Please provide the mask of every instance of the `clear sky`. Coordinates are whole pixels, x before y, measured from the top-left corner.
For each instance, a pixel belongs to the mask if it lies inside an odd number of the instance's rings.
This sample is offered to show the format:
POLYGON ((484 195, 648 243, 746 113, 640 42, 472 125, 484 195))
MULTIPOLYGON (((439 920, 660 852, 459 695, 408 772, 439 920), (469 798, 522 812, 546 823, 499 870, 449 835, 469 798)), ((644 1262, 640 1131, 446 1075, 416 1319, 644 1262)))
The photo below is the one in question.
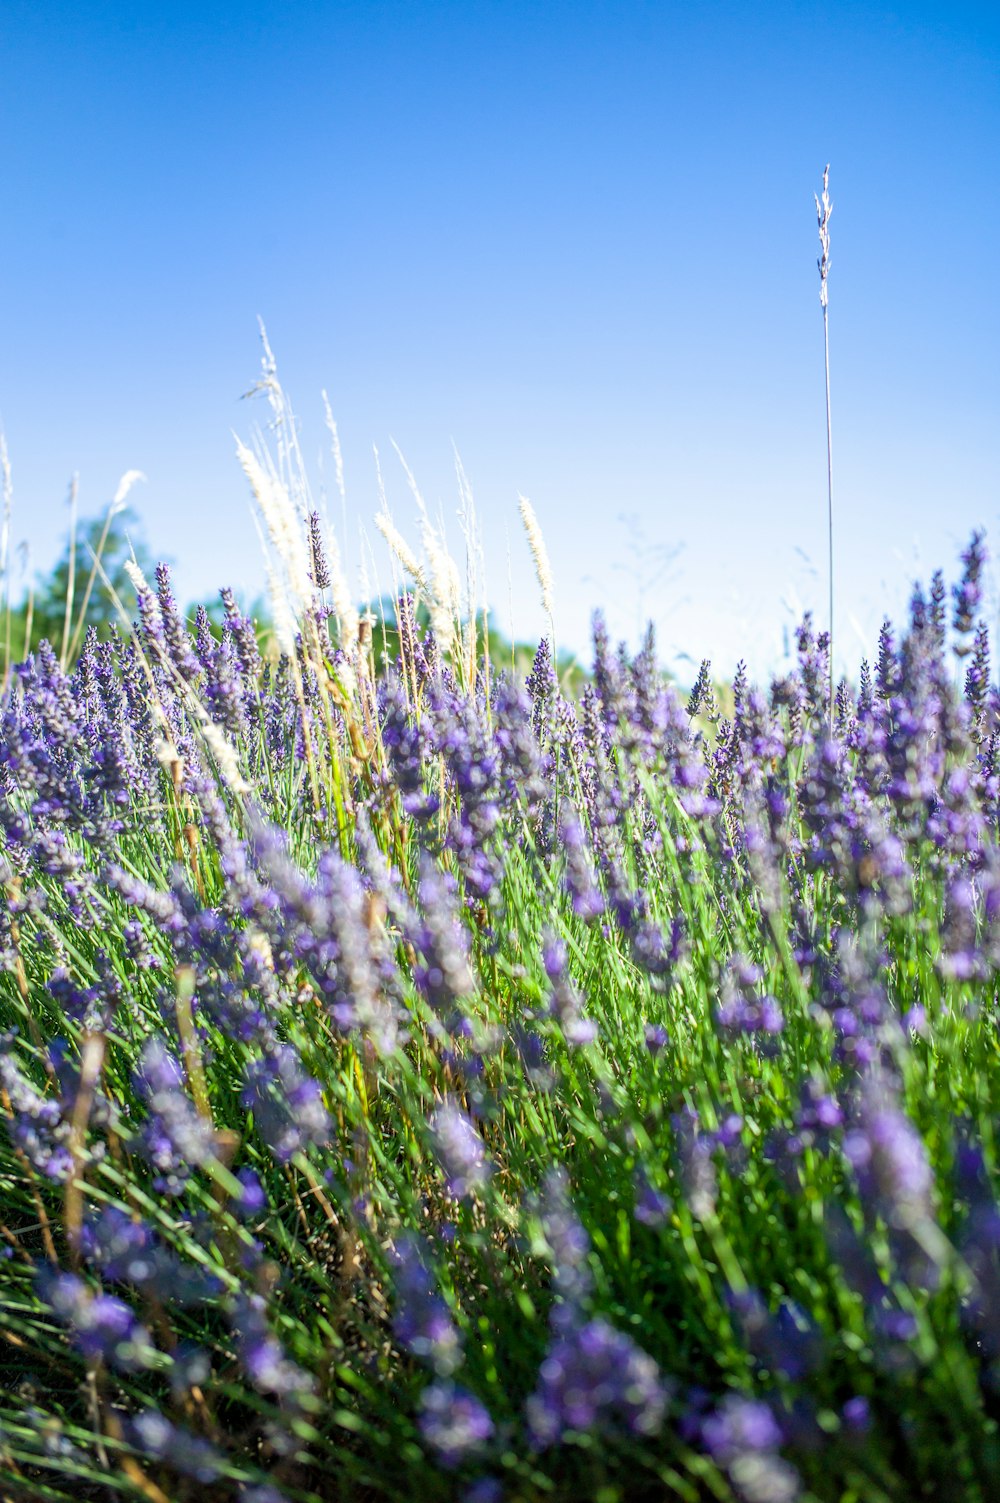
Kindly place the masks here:
POLYGON ((710 655, 723 673, 743 654, 759 674, 775 664, 800 606, 825 619, 825 427, 814 191, 829 160, 833 203, 830 308, 840 645, 854 666, 887 607, 898 611, 915 575, 952 562, 973 525, 995 526, 998 512, 1000 4, 675 0, 326 3, 280 0, 160 5, 2 0, 0 14, 0 412, 14 472, 14 537, 29 539, 35 567, 51 562, 67 520, 66 484, 79 471, 81 511, 97 513, 129 467, 149 476, 133 493, 152 551, 174 558, 182 597, 204 597, 226 582, 252 594, 263 581, 258 544, 232 434, 247 437, 266 409, 239 399, 259 374, 256 317, 263 316, 318 484, 333 484, 320 393, 326 387, 343 441, 348 499, 346 553, 356 570, 378 501, 371 445, 380 447, 396 523, 416 539, 412 502, 389 446, 396 439, 430 503, 455 515, 454 441, 477 496, 494 606, 524 636, 544 626, 516 508, 519 490, 532 499, 553 558, 559 637, 582 649, 593 605, 634 642, 642 616, 653 616, 667 660, 710 655))

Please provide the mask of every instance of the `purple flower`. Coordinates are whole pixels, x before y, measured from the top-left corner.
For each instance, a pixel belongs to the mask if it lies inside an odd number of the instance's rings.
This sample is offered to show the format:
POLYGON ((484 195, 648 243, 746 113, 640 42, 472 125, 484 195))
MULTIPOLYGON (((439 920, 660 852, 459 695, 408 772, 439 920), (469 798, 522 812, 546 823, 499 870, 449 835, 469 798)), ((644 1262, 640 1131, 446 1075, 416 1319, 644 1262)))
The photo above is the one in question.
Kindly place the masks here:
POLYGON ((673 1208, 673 1203, 670 1197, 656 1188, 651 1181, 645 1168, 641 1164, 636 1166, 633 1176, 633 1187, 635 1199, 634 1215, 636 1220, 645 1225, 652 1227, 659 1227, 666 1224, 673 1208))
POLYGON ((529 816, 537 815, 541 803, 551 791, 547 775, 547 761, 533 725, 532 702, 515 681, 503 675, 494 685, 491 698, 494 721, 494 736, 501 753, 501 765, 504 778, 504 807, 512 811, 523 805, 529 816))
POLYGON ((475 1396, 449 1379, 439 1379, 424 1390, 421 1400, 419 1426, 422 1437, 446 1467, 455 1467, 482 1450, 494 1433, 493 1422, 487 1410, 475 1396))
POLYGON ((429 1362, 441 1376, 447 1376, 454 1372, 461 1359, 461 1338, 428 1264, 425 1249, 415 1236, 406 1233, 396 1240, 392 1255, 396 1295, 396 1307, 393 1329, 398 1340, 414 1355, 429 1362))
POLYGON ((11 1035, 0 1036, 0 1083, 9 1098, 13 1114, 11 1118, 1 1118, 15 1146, 21 1150, 33 1166, 48 1179, 63 1183, 72 1173, 72 1156, 68 1147, 70 1124, 65 1120, 60 1101, 42 1094, 21 1071, 13 1056, 4 1047, 12 1041, 11 1035))
POLYGON ((784 1026, 782 1010, 774 996, 757 994, 762 972, 757 967, 751 965, 739 954, 733 956, 723 981, 719 1002, 715 1014, 717 1024, 724 1035, 763 1034, 774 1036, 781 1033, 784 1026))
POLYGON ((701 664, 687 704, 687 714, 691 719, 703 713, 709 720, 717 713, 715 702, 714 689, 711 678, 711 661, 705 658, 701 664))
POLYGON ((693 1219, 702 1222, 714 1216, 718 1193, 718 1181, 713 1155, 715 1144, 712 1135, 703 1133, 697 1115, 692 1108, 687 1108, 672 1119, 676 1136, 680 1174, 686 1203, 693 1219))
POLYGON ((80 1233, 80 1250, 82 1255, 107 1281, 129 1283, 162 1301, 169 1300, 183 1306, 191 1306, 215 1295, 219 1287, 217 1279, 203 1268, 182 1262, 176 1254, 162 1243, 151 1226, 113 1205, 107 1205, 86 1215, 80 1233))
POLYGON ((492 1171, 492 1166, 487 1159, 483 1143, 472 1121, 462 1109, 452 1103, 445 1102, 435 1111, 430 1120, 430 1128, 435 1150, 446 1177, 449 1194, 458 1199, 465 1199, 476 1191, 484 1188, 492 1171))
POLYGON ((656 1434, 662 1423, 668 1397, 655 1362, 627 1336, 599 1317, 579 1326, 574 1325, 558 1332, 540 1369, 538 1385, 526 1404, 527 1424, 534 1443, 542 1448, 562 1441, 568 1432, 612 1434, 618 1432, 642 1436, 656 1434))
POLYGON ((504 1495, 504 1488, 502 1483, 498 1478, 491 1476, 483 1476, 475 1480, 464 1492, 461 1499, 461 1503, 502 1503, 504 1495))
POLYGON ((707 1450, 714 1460, 725 1465, 741 1452, 772 1450, 780 1446, 783 1437, 772 1410, 766 1403, 730 1394, 715 1412, 702 1422, 702 1436, 707 1450))
POLYGON ((866 1435, 871 1427, 871 1407, 868 1399, 862 1396, 857 1396, 848 1400, 844 1405, 842 1411, 842 1420, 845 1430, 854 1435, 866 1435))
POLYGON ((124 1372, 137 1372, 155 1363, 156 1355, 148 1330, 140 1323, 132 1309, 121 1300, 101 1292, 94 1293, 82 1279, 71 1273, 57 1273, 46 1267, 39 1271, 37 1281, 39 1292, 58 1318, 68 1327, 73 1343, 84 1357, 92 1360, 103 1359, 124 1372))
POLYGON ((803 1146, 810 1146, 816 1142, 825 1145, 834 1131, 843 1125, 844 1113, 836 1098, 824 1090, 821 1084, 814 1080, 807 1080, 803 1086, 800 1099, 800 1105, 795 1118, 797 1134, 803 1146))
POLYGON ((547 934, 543 939, 542 957, 544 966, 550 985, 550 1011, 560 1026, 567 1042, 573 1046, 591 1043, 597 1037, 597 1026, 592 1020, 583 1016, 583 1000, 568 972, 565 946, 553 936, 547 934))
POLYGON ((547 1174, 539 1201, 539 1208, 542 1230, 552 1258, 554 1288, 566 1304, 571 1315, 591 1290, 592 1278, 588 1265, 590 1239, 575 1213, 570 1196, 568 1178, 563 1168, 555 1168, 547 1174))
POLYGON ((587 845, 585 832, 576 809, 570 800, 565 800, 560 811, 559 831, 561 851, 565 861, 563 883, 571 899, 574 914, 586 921, 593 921, 604 912, 604 899, 598 884, 587 845))
POLYGON ((932 1219, 931 1200, 933 1177, 923 1140, 882 1083, 872 1079, 865 1083, 857 1123, 844 1134, 844 1151, 855 1172, 864 1201, 894 1227, 907 1228, 932 1219))
POLYGON ((419 885, 421 917, 411 916, 408 938, 424 959, 424 964, 414 967, 414 980, 435 1012, 443 1013, 448 1009, 457 1009, 475 991, 475 980, 471 970, 467 935, 457 916, 453 883, 425 853, 421 859, 419 885))
POLYGON ((274 1394, 279 1399, 297 1406, 312 1395, 315 1385, 313 1377, 289 1359, 278 1340, 271 1332, 267 1321, 265 1300, 259 1295, 240 1295, 235 1302, 232 1319, 239 1358, 247 1375, 258 1390, 274 1394))
POLYGON ((321 1086, 304 1071, 296 1051, 289 1044, 275 1044, 260 1058, 251 1062, 246 1071, 247 1083, 242 1097, 245 1108, 253 1112, 256 1126, 279 1164, 285 1164, 298 1152, 313 1144, 325 1145, 329 1140, 333 1124, 323 1103, 321 1086))
POLYGON ((156 1172, 155 1187, 170 1195, 180 1194, 189 1179, 191 1169, 205 1163, 214 1153, 214 1130, 211 1121, 200 1115, 186 1094, 184 1073, 179 1063, 160 1038, 152 1037, 144 1045, 135 1077, 136 1090, 146 1099, 149 1115, 138 1137, 138 1144, 156 1172))
POLYGON ((224 1459, 219 1451, 206 1440, 171 1422, 157 1410, 145 1409, 127 1419, 126 1436, 133 1449, 143 1458, 166 1463, 183 1475, 203 1483, 213 1482, 219 1475, 224 1459))
POLYGON ((539 743, 545 745, 551 738, 554 709, 558 696, 558 686, 550 643, 547 638, 542 638, 536 650, 531 671, 526 678, 525 686, 531 702, 531 722, 534 733, 539 743))
POLYGON ((725 1469, 740 1495, 749 1503, 792 1503, 800 1494, 799 1478, 794 1468, 776 1453, 784 1437, 772 1410, 767 1403, 731 1394, 701 1424, 702 1442, 714 1461, 725 1469))
POLYGON ((242 1192, 235 1204, 235 1208, 242 1217, 251 1218, 258 1217, 267 1207, 266 1193, 257 1174, 249 1168, 243 1168, 238 1171, 236 1176, 242 1187, 242 1192))
POLYGON ((669 1042, 669 1035, 667 1029, 661 1024, 646 1024, 644 1031, 645 1043, 650 1054, 654 1056, 660 1052, 669 1042))
POLYGON ((737 1317, 746 1345, 757 1362, 774 1374, 799 1383, 815 1368, 822 1356, 822 1346, 819 1332, 804 1311, 792 1301, 782 1300, 773 1315, 757 1290, 730 1293, 730 1303, 737 1317))
MULTIPOLYGON (((981 576, 988 556, 985 544, 985 534, 980 531, 974 531, 966 550, 962 553, 963 573, 960 583, 953 588, 954 609, 953 628, 960 638, 966 637, 972 631, 982 595, 981 576)), ((962 656, 970 651, 967 642, 961 640, 955 650, 962 656)))

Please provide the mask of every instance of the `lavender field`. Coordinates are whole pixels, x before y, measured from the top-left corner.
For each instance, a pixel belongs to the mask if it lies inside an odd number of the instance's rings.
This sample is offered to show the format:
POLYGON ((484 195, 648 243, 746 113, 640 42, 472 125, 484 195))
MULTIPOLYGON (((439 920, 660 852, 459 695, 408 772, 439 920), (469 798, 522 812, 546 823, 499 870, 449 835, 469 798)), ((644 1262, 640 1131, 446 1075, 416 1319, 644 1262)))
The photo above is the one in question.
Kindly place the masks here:
POLYGON ((383 623, 357 616, 321 528, 273 471, 242 452, 275 552, 273 651, 226 591, 221 625, 179 613, 167 571, 135 576, 137 624, 86 638, 75 663, 43 641, 12 673, 2 707, 0 1065, 0 1496, 13 1500, 122 1499, 316 1503, 353 1499, 881 1503, 996 1499, 1000 1459, 1000 1215, 997 1140, 1000 925, 1000 708, 980 606, 984 543, 975 535, 955 574, 914 592, 909 621, 884 627, 876 659, 830 693, 827 638, 803 622, 795 672, 761 689, 724 664, 725 715, 707 663, 688 699, 659 671, 652 634, 636 656, 615 648, 597 619, 590 672, 570 690, 543 639, 525 680, 491 661, 485 621, 439 554, 420 561, 390 536, 409 575, 382 652, 383 623))

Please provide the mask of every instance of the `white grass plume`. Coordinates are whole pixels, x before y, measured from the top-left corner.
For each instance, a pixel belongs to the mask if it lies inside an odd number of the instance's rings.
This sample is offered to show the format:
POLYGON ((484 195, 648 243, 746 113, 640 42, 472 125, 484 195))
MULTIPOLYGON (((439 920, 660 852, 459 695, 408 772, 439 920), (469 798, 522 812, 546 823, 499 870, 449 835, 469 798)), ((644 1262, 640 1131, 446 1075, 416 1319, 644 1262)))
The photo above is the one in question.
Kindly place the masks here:
POLYGON ((158 611, 158 603, 140 567, 134 558, 130 558, 124 561, 123 566, 132 584, 138 598, 144 595, 149 597, 158 611))
POLYGON ((350 658, 358 641, 359 625, 359 615, 344 574, 339 546, 333 530, 328 525, 324 539, 330 583, 330 591, 341 643, 350 658))
POLYGON ((554 580, 548 553, 540 525, 531 502, 524 495, 519 495, 519 510, 535 566, 536 575, 541 592, 543 606, 550 619, 550 625, 554 617, 554 580))
POLYGON ((263 352, 261 364, 263 376, 244 396, 265 395, 272 412, 271 430, 274 434, 277 457, 276 474, 286 491, 294 508, 305 522, 314 508, 307 472, 298 440, 298 426, 290 401, 277 376, 277 364, 269 342, 263 320, 257 317, 263 352))
POLYGON ((218 725, 206 716, 200 723, 199 729, 204 740, 216 763, 223 780, 236 795, 248 796, 253 790, 244 778, 241 771, 237 751, 218 725))
POLYGON ((128 495, 135 484, 140 481, 146 481, 147 477, 144 473, 136 469, 130 469, 123 474, 120 480, 111 504, 111 510, 113 514, 123 509, 128 495))
POLYGON ((387 510, 383 510, 376 514, 374 521, 376 527, 382 535, 396 559, 413 580, 422 594, 428 598, 430 594, 430 588, 425 569, 395 525, 387 510))
POLYGON ((286 575, 292 599, 289 603, 297 617, 311 600, 312 593, 307 542, 303 524, 285 484, 273 468, 267 466, 237 438, 237 456, 249 482, 272 547, 286 575))
POLYGON ((274 631, 281 652, 297 666, 296 639, 298 628, 298 618, 290 598, 288 584, 283 572, 276 568, 266 544, 259 518, 254 517, 254 521, 261 539, 274 631))
POLYGON ((321 392, 324 408, 326 425, 331 437, 331 444, 334 461, 336 483, 342 502, 346 504, 346 495, 342 452, 337 425, 332 413, 326 390, 321 392))
POLYGON ((393 439, 393 446, 405 474, 420 515, 422 539, 429 572, 426 591, 426 601, 435 638, 443 655, 450 651, 461 623, 462 609, 461 574, 448 548, 443 521, 436 527, 431 520, 424 500, 414 476, 399 447, 393 439))
POLYGON ((472 489, 457 447, 453 442, 453 450, 460 497, 459 522, 466 548, 466 634, 465 653, 471 682, 475 677, 479 624, 481 618, 485 635, 484 660, 488 674, 489 668, 488 631, 489 611, 484 552, 472 489))

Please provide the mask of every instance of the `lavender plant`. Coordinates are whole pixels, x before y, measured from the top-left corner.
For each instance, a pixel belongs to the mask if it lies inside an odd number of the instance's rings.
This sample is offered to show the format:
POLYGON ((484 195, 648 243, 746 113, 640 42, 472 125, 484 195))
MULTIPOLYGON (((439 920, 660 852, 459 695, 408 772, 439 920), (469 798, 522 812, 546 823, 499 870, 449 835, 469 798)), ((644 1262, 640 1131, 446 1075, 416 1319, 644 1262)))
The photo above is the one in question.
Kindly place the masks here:
POLYGON ((830 642, 803 622, 796 670, 764 691, 737 672, 730 716, 717 710, 707 663, 687 704, 658 670, 652 637, 633 658, 596 623, 594 672, 580 698, 564 693, 545 640, 525 684, 488 671, 474 634, 421 628, 412 598, 399 602, 398 654, 376 672, 370 632, 323 601, 337 590, 314 507, 301 507, 303 547, 289 545, 286 478, 243 453, 297 592, 277 618, 283 654, 267 662, 228 591, 221 626, 183 619, 165 569, 139 587, 136 630, 86 642, 72 670, 46 645, 16 669, 0 711, 0 1473, 5 1497, 323 1503, 342 1498, 688 1500, 992 1499, 1000 1415, 997 978, 1000 965, 1000 703, 979 608, 984 545, 972 539, 948 620, 940 577, 900 629, 884 627, 875 666, 839 688, 830 724, 830 642))

